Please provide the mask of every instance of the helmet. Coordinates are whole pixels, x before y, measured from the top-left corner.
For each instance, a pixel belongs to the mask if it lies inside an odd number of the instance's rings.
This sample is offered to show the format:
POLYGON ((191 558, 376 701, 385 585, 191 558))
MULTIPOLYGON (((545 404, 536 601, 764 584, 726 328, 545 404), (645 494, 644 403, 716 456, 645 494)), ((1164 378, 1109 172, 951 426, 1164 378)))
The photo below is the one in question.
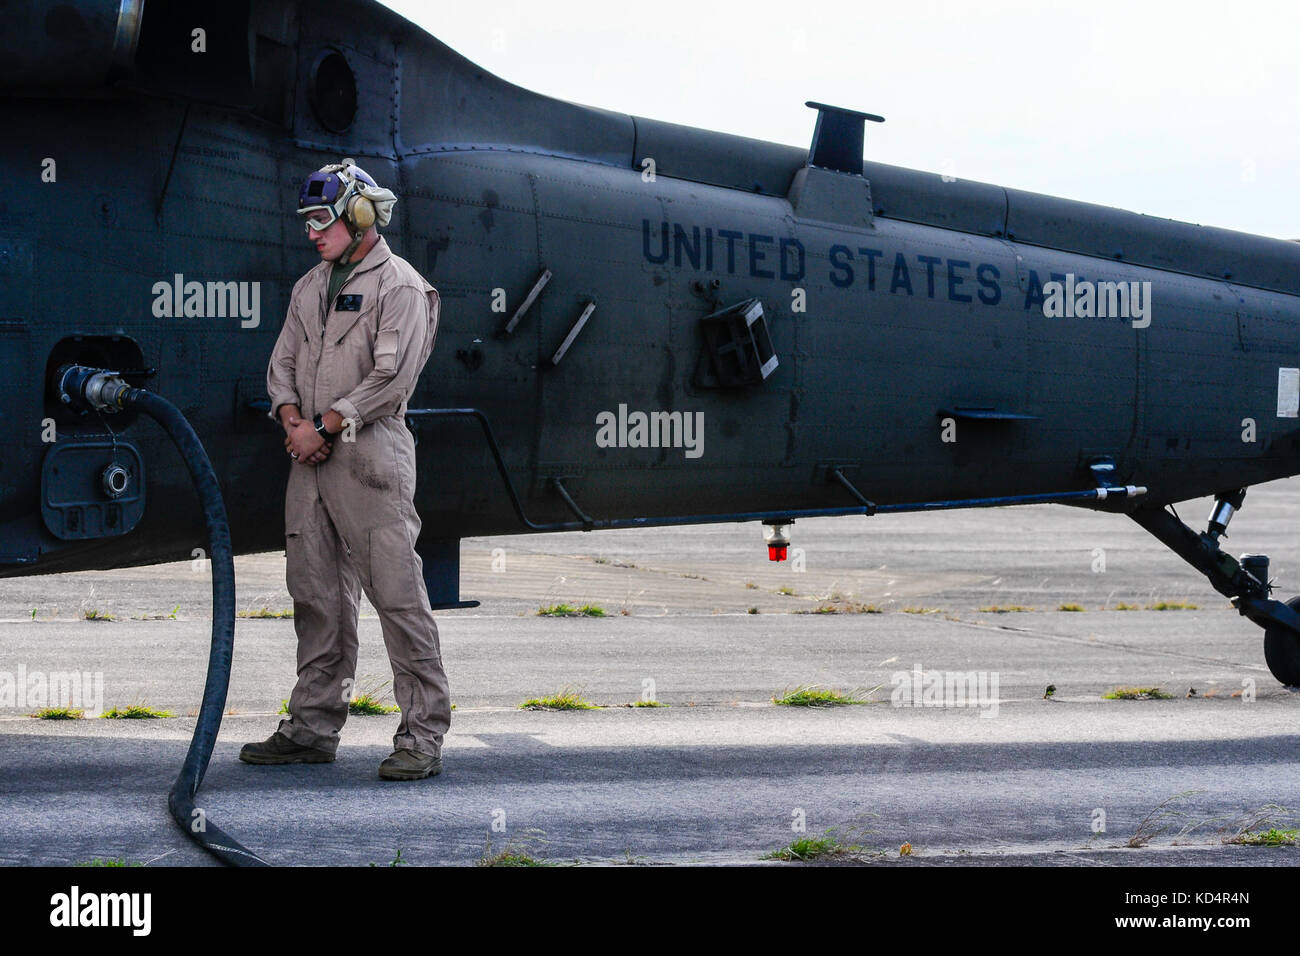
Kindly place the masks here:
POLYGON ((329 217, 323 220, 305 219, 305 227, 309 234, 326 229, 341 217, 353 236, 353 241, 339 261, 346 264, 367 230, 374 225, 385 226, 389 223, 397 197, 392 191, 381 187, 349 157, 341 163, 328 165, 311 174, 304 180, 299 194, 298 215, 305 217, 314 211, 325 211, 329 217))

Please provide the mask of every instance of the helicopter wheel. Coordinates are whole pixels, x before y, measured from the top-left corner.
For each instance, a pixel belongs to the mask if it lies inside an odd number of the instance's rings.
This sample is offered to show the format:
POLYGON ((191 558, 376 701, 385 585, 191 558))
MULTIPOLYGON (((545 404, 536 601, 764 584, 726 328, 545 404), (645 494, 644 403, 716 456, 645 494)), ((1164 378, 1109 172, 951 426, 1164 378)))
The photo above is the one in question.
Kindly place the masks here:
MULTIPOLYGON (((1275 678, 1286 686, 1300 686, 1300 637, 1285 628, 1276 627, 1266 629, 1264 645, 1266 663, 1275 678)), ((1288 607, 1300 613, 1300 595, 1287 602, 1288 607)))

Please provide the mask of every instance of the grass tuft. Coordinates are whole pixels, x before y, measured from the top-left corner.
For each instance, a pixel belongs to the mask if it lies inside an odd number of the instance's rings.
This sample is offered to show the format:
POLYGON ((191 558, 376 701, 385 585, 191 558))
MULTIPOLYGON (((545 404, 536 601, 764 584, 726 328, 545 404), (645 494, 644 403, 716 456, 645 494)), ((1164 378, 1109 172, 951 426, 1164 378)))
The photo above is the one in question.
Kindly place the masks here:
POLYGON ((816 685, 800 685, 780 696, 771 698, 774 704, 784 706, 823 707, 860 704, 870 703, 868 696, 856 691, 844 694, 837 690, 816 685))
POLYGON ((1276 804, 1266 805, 1246 811, 1219 828, 1223 843, 1253 846, 1291 846, 1300 842, 1300 831, 1294 826, 1297 815, 1287 808, 1276 804))
POLYGON ((273 610, 268 606, 263 606, 259 608, 238 612, 236 616, 243 619, 291 619, 295 616, 292 609, 273 610))
POLYGON ((1114 700, 1157 700, 1172 699, 1172 695, 1162 690, 1158 687, 1118 687, 1103 695, 1103 699, 1114 700))
POLYGON ((544 831, 533 828, 526 829, 522 837, 510 840, 499 850, 493 851, 490 832, 487 837, 482 855, 477 865, 483 867, 545 867, 555 865, 541 858, 539 852, 533 848, 545 844, 544 831))
POLYGON ((89 621, 114 622, 118 618, 108 612, 104 612, 97 609, 88 609, 82 612, 84 620, 89 621))
POLYGON ((105 719, 153 719, 170 718, 175 716, 172 712, 152 708, 142 704, 131 704, 124 708, 114 707, 100 715, 105 719))
MULTIPOLYGON (((820 836, 807 836, 796 839, 787 845, 764 855, 761 859, 778 860, 789 862, 806 862, 829 859, 856 859, 861 857, 865 848, 857 843, 845 842, 846 838, 840 835, 840 828, 831 827, 820 836)), ((847 831, 847 839, 851 839, 858 831, 857 826, 848 826, 847 831)))
POLYGON ((1158 611, 1179 610, 1195 610, 1199 609, 1199 605, 1188 602, 1171 602, 1161 601, 1147 606, 1148 610, 1158 611))
POLYGON ((571 617, 603 617, 607 615, 604 609, 596 605, 587 604, 577 608, 565 603, 560 603, 539 608, 536 614, 540 616, 571 617))
POLYGON ((142 867, 146 864, 142 862, 130 862, 122 858, 102 859, 104 858, 95 858, 90 860, 74 863, 73 866, 78 867, 142 867))
POLYGON ((1085 608, 1081 605, 1072 603, 1058 605, 1057 610, 1061 612, 1084 612, 1085 608))
POLYGON ((793 841, 787 846, 771 852, 764 859, 777 859, 787 861, 805 861, 857 852, 861 847, 854 845, 844 846, 827 837, 805 837, 793 841))
POLYGON ((927 614, 935 614, 942 613, 942 610, 938 608, 931 608, 916 606, 909 606, 902 609, 903 613, 924 615, 927 614))
POLYGON ((847 601, 824 602, 810 611, 799 611, 795 613, 831 614, 882 614, 884 609, 877 605, 847 601))
POLYGON ((985 613, 1014 613, 1034 611, 1036 608, 1019 605, 987 605, 976 609, 980 612, 985 613))
POLYGON ((361 716, 381 716, 398 712, 400 707, 383 703, 384 690, 390 682, 384 681, 365 687, 359 687, 349 700, 349 714, 361 716))
POLYGON ((380 716, 398 712, 400 707, 385 704, 374 694, 367 692, 363 692, 350 699, 348 707, 350 715, 369 716, 380 716))
POLYGON ((84 718, 84 711, 67 707, 47 707, 29 715, 33 718, 48 720, 76 720, 84 718))
POLYGON ((492 855, 482 857, 476 865, 484 867, 543 867, 553 865, 536 858, 524 852, 505 849, 492 855))
POLYGON ((566 688, 554 695, 526 700, 519 709, 555 711, 599 709, 599 706, 583 699, 577 691, 566 688))
POLYGON ((1240 834, 1227 842, 1241 845, 1254 846, 1267 846, 1271 847, 1295 845, 1300 837, 1300 829, 1285 829, 1271 828, 1267 830, 1240 834))
MULTIPOLYGON (((1204 792, 1199 790, 1189 790, 1174 795, 1161 802, 1140 821, 1134 835, 1125 843, 1125 847, 1137 849, 1145 846, 1153 839, 1168 830, 1175 821, 1188 817, 1186 813, 1172 806, 1175 801, 1183 800, 1204 792)), ((1189 829, 1184 827, 1183 833, 1189 829)))
POLYGON ((1139 605, 1123 602, 1119 602, 1111 609, 1117 611, 1135 611, 1141 609, 1139 605))

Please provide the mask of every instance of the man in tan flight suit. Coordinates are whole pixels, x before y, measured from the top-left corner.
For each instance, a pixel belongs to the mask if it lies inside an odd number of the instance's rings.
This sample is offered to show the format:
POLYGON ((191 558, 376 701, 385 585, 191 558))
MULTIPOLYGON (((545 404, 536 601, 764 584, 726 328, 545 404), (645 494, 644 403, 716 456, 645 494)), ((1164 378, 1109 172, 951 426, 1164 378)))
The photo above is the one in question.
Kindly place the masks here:
POLYGON ((349 707, 357 662, 359 596, 362 590, 378 612, 394 679, 394 696, 402 712, 391 755, 379 765, 383 779, 420 779, 441 772, 441 743, 450 723, 449 689, 440 654, 439 638, 414 545, 422 526, 413 501, 416 480, 414 442, 403 421, 408 399, 434 345, 439 315, 439 295, 408 262, 393 254, 374 226, 388 224, 396 197, 347 159, 310 175, 302 187, 298 212, 322 260, 295 284, 285 322, 269 362, 267 385, 274 419, 285 427, 285 450, 291 461, 285 508, 287 585, 294 602, 298 680, 287 705, 290 715, 267 741, 245 745, 239 758, 257 764, 333 762, 349 707))

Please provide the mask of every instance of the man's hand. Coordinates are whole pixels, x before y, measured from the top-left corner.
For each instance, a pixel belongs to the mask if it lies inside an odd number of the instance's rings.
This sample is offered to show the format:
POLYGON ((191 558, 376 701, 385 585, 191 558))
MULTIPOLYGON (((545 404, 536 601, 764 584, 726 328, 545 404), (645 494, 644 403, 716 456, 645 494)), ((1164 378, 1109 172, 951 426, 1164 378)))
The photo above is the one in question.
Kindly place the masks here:
MULTIPOLYGON (((322 448, 307 458, 295 458, 294 460, 299 463, 313 465, 321 463, 327 459, 332 449, 332 443, 325 442, 322 448)), ((293 455, 293 445, 290 437, 287 434, 284 442, 286 453, 293 455)))
POLYGON ((313 423, 291 414, 285 418, 286 431, 285 448, 301 464, 315 465, 326 460, 332 449, 332 445, 324 440, 316 431, 313 423))

